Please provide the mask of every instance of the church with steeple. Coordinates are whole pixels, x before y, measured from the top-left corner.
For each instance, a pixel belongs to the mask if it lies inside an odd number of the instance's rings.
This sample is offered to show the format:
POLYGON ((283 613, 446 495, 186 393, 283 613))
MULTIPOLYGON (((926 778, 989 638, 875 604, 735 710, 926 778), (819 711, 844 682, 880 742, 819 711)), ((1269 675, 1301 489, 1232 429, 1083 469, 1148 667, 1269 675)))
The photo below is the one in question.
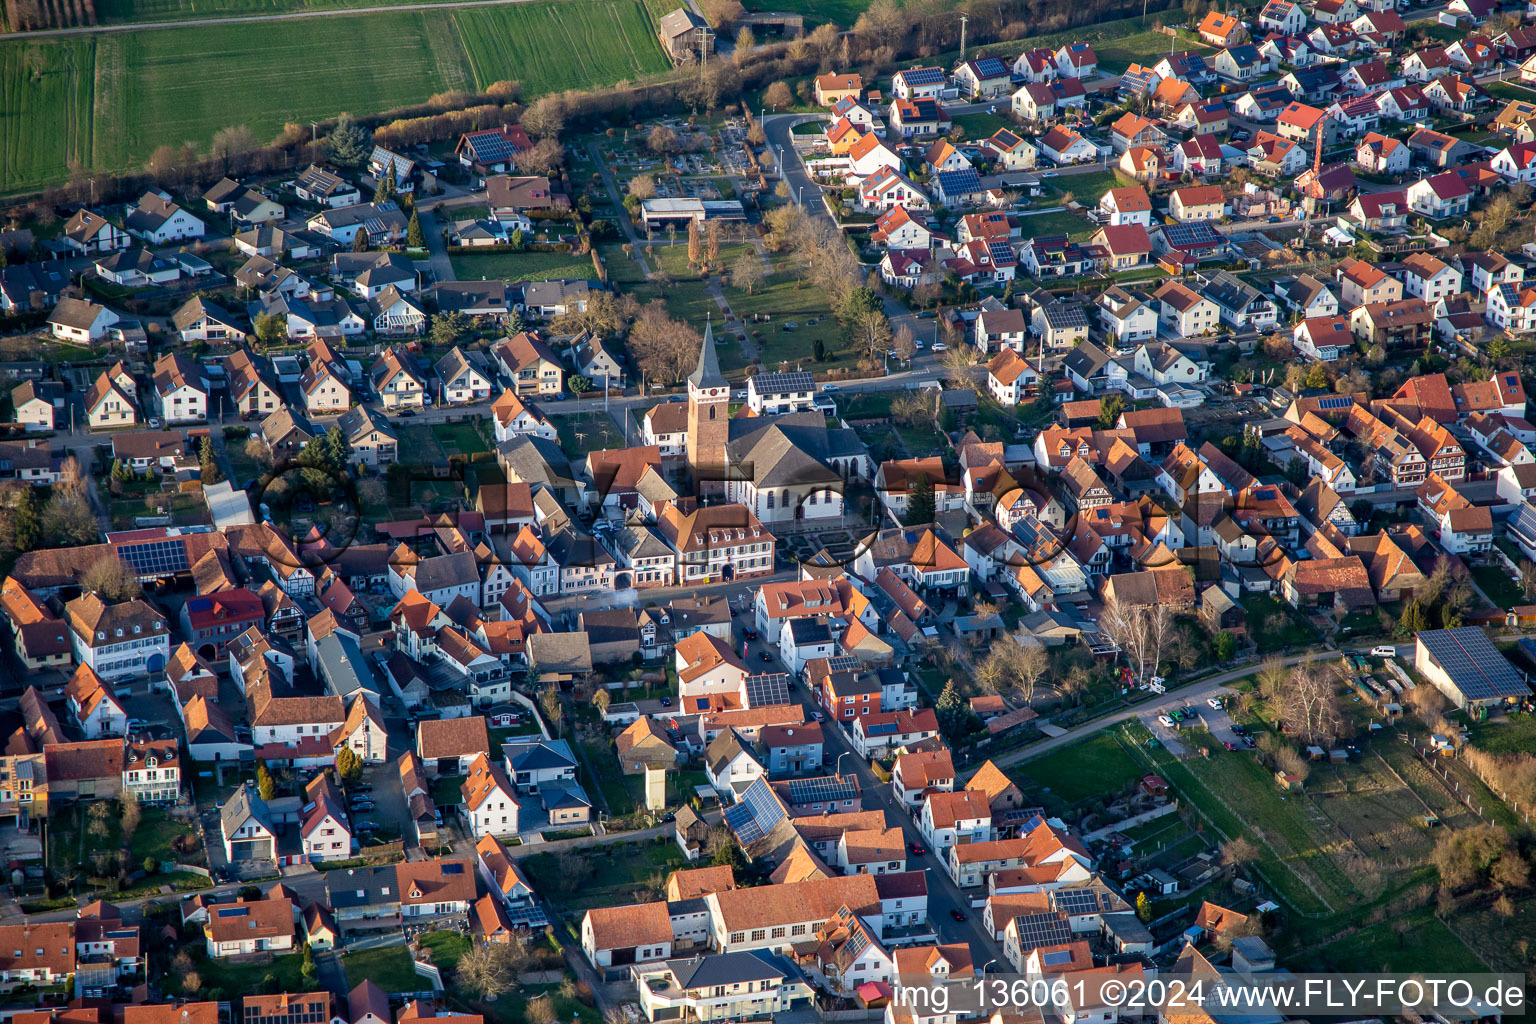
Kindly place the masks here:
POLYGON ((730 387, 719 368, 711 323, 707 322, 696 368, 687 380, 688 415, 685 454, 697 495, 723 494, 727 444, 730 438, 729 413, 730 387))
POLYGON ((854 431, 845 427, 829 429, 823 412, 815 411, 759 416, 744 407, 733 417, 730 412, 731 386, 720 370, 712 327, 707 323, 697 365, 687 380, 686 460, 693 480, 694 494, 701 498, 720 498, 746 506, 764 524, 837 518, 843 513, 843 492, 850 479, 872 480, 873 471, 866 446, 854 431))

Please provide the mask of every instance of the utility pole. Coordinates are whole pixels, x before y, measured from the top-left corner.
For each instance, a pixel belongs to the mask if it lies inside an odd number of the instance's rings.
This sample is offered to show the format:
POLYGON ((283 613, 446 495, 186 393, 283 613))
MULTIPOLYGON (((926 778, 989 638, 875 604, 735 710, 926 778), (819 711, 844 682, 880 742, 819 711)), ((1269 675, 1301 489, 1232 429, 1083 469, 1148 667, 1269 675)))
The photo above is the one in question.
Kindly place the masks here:
POLYGON ((968 15, 962 13, 960 16, 961 26, 960 60, 963 64, 965 60, 967 45, 966 43, 968 15))

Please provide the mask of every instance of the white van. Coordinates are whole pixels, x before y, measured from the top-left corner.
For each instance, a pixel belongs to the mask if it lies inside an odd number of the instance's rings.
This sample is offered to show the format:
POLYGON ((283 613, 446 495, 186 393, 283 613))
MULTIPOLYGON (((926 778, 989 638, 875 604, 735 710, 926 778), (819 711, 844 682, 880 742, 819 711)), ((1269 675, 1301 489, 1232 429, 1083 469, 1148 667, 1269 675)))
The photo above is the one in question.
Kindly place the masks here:
POLYGON ((1371 649, 1371 655, 1377 657, 1395 657, 1398 652, 1396 646, 1392 645, 1379 645, 1371 649))

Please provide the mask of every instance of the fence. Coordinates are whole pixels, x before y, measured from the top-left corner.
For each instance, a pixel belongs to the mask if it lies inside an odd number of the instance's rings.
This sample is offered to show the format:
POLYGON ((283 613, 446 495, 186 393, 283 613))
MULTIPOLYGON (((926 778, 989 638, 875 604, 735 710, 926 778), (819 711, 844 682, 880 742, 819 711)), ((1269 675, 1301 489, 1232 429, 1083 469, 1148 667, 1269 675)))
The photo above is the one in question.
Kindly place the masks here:
MULTIPOLYGON (((1404 741, 1408 743, 1413 751, 1420 756, 1429 770, 1437 774, 1451 790, 1453 795, 1469 809, 1476 813, 1481 821, 1487 822, 1494 816, 1490 813, 1485 814, 1480 802, 1474 801, 1471 790, 1464 791, 1459 787, 1459 782, 1441 762, 1445 755, 1437 748, 1419 744, 1416 737, 1403 736, 1404 741)), ((1505 794, 1499 793, 1489 781, 1481 778, 1468 764, 1468 769, 1487 787, 1489 791, 1509 805, 1512 811, 1522 819, 1527 826, 1531 824, 1529 811, 1521 809, 1517 801, 1513 801, 1505 794)))

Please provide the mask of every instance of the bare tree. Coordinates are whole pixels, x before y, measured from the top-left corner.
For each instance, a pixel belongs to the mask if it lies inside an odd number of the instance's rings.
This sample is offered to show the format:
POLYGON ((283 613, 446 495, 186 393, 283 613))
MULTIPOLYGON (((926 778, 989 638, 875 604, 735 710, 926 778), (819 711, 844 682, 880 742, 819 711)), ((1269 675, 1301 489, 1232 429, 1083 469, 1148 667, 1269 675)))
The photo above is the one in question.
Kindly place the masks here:
POLYGON ((1136 683, 1140 685, 1155 675, 1174 631, 1173 615, 1166 604, 1144 605, 1126 605, 1112 598, 1106 602, 1099 620, 1099 630, 1112 639, 1124 652, 1136 683))
POLYGON ((507 948, 496 944, 474 945, 460 957, 456 969, 456 978, 459 984, 480 997, 492 1000, 510 987, 514 977, 507 948))
POLYGON ((731 265, 731 283, 737 289, 752 295, 765 278, 766 274, 762 260, 756 252, 749 249, 745 252, 731 265))
POLYGON ((524 1020, 529 1024, 555 1024, 557 1019, 551 998, 547 994, 535 997, 527 1002, 524 1009, 524 1020))
POLYGON ((656 194, 656 186, 654 176, 647 174, 641 174, 632 179, 629 183, 628 189, 631 194, 642 200, 654 198, 656 194))
POLYGON ((1014 692, 1015 700, 1027 706, 1031 704, 1039 681, 1049 670, 1050 666, 1049 657, 1042 643, 1035 642, 1027 644, 1019 644, 1020 652, 1014 667, 1016 683, 1014 692))
POLYGON ((892 338, 892 351, 904 362, 911 361, 917 350, 915 334, 908 325, 902 324, 895 332, 892 338))
POLYGON ((657 299, 641 307, 628 336, 630 353, 649 379, 671 383, 681 380, 695 365, 702 343, 701 335, 690 326, 670 318, 664 301, 657 299))
POLYGON ((1258 858, 1259 854, 1258 848, 1246 838, 1240 836, 1222 844, 1221 851, 1222 863, 1230 869, 1237 870, 1254 861, 1258 858))
POLYGON ((125 839, 131 838, 141 823, 142 817, 142 808, 137 796, 131 792, 124 795, 121 802, 121 830, 125 839))
POLYGON ((1331 742, 1342 734, 1345 725, 1334 684, 1325 672, 1320 671, 1313 663, 1308 662, 1296 667, 1281 697, 1280 717, 1286 731, 1308 744, 1331 742))
POLYGON ((94 593, 110 604, 140 596, 141 588, 136 572, 115 554, 104 554, 87 567, 80 579, 81 588, 94 593))
POLYGON ((970 354, 959 346, 950 348, 943 353, 939 359, 945 378, 946 384, 955 389, 978 390, 978 384, 971 372, 972 363, 970 354))

